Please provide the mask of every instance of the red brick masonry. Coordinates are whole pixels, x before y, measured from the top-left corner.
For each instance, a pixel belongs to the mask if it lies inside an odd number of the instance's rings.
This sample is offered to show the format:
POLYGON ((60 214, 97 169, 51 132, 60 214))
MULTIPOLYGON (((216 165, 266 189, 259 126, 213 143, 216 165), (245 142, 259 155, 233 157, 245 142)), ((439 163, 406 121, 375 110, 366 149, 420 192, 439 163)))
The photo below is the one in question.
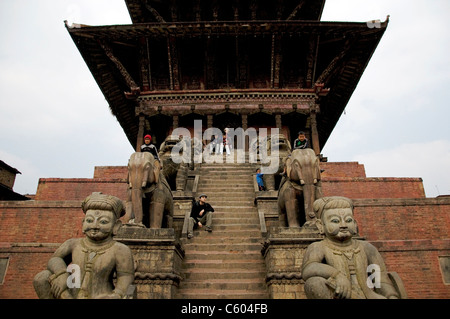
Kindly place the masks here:
MULTIPOLYGON (((369 178, 365 176, 364 166, 355 162, 322 163, 323 173, 323 190, 325 196, 337 195, 352 198, 355 204, 355 217, 358 222, 360 235, 375 245, 384 257, 388 270, 398 272, 404 282, 409 298, 450 298, 450 285, 444 284, 438 258, 444 256, 450 256, 450 197, 425 198, 422 182, 421 178, 369 178)), ((53 252, 61 243, 70 238, 83 236, 81 232, 81 222, 84 215, 81 209, 81 201, 94 190, 126 199, 126 167, 95 167, 94 178, 74 179, 44 178, 40 179, 35 199, 28 201, 0 201, 0 258, 10 258, 4 282, 0 287, 0 298, 36 298, 32 283, 34 275, 45 268, 48 260, 53 252)))

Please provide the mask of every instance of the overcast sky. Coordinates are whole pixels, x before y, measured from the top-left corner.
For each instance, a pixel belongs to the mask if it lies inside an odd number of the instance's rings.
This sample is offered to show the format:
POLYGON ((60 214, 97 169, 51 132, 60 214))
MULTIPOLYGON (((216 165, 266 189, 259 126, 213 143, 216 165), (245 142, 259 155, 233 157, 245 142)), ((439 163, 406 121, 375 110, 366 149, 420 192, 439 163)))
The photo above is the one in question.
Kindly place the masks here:
MULTIPOLYGON (((133 149, 116 119, 110 112, 105 99, 64 26, 64 21, 95 25, 131 24, 124 0, 0 0, 0 159, 22 172, 17 177, 14 190, 22 194, 35 194, 39 178, 93 178, 94 166, 108 166, 125 165, 133 149)), ((332 162, 356 161, 365 165, 367 177, 422 177, 427 197, 450 194, 450 132, 449 119, 450 41, 448 15, 450 11, 450 0, 327 0, 322 21, 343 21, 362 22, 375 19, 385 20, 390 14, 390 23, 361 80, 322 153, 332 162)))

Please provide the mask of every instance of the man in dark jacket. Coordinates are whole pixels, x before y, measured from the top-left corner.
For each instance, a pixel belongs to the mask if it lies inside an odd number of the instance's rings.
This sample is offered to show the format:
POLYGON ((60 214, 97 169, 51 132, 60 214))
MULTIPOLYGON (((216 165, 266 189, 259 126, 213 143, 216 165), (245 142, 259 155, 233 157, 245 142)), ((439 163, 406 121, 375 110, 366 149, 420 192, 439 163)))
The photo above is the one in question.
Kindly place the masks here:
POLYGON ((212 230, 211 225, 212 227, 212 214, 214 210, 210 204, 206 202, 208 196, 202 193, 199 197, 199 200, 194 203, 191 210, 191 214, 189 220, 188 233, 187 237, 189 239, 193 237, 193 233, 194 227, 202 227, 206 222, 205 229, 206 231, 211 232, 212 230))

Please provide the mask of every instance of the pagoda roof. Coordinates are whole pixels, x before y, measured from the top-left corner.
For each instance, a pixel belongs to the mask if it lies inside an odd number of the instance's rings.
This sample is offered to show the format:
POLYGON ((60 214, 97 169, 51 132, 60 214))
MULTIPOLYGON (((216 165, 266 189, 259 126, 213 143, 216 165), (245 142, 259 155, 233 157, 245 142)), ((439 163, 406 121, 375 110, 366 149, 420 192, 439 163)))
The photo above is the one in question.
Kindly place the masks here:
POLYGON ((221 21, 254 20, 320 20, 325 2, 325 0, 274 0, 270 1, 264 0, 210 0, 206 1, 196 0, 125 0, 131 19, 133 23, 162 22, 197 21, 221 21))
MULTIPOLYGON (((248 68, 263 68, 261 75, 272 76, 271 84, 264 90, 276 92, 285 91, 299 92, 312 89, 317 83, 329 89, 329 94, 320 98, 320 113, 316 114, 321 149, 322 149, 344 110, 382 36, 387 28, 388 20, 370 25, 364 22, 285 21, 268 21, 241 21, 173 22, 167 23, 153 22, 106 26, 66 25, 68 31, 109 104, 111 111, 117 118, 133 147, 137 139, 139 121, 136 115, 136 103, 130 96, 147 93, 176 94, 193 92, 208 94, 223 89, 217 79, 221 74, 214 75, 202 89, 188 86, 189 74, 199 69, 197 76, 204 76, 210 68, 204 65, 212 62, 201 60, 198 64, 192 63, 194 71, 186 69, 191 64, 189 58, 212 60, 219 65, 226 54, 219 50, 208 52, 211 41, 236 45, 232 50, 239 46, 239 53, 246 57, 256 53, 255 58, 249 57, 246 61, 248 68), (150 59, 152 64, 147 71, 151 74, 150 87, 143 89, 142 76, 142 59, 153 54, 150 59), (273 70, 278 63, 273 63, 275 54, 281 56, 281 70, 273 70), (295 79, 310 79, 305 81, 289 82, 288 72, 296 72, 295 79), (281 73, 279 86, 273 84, 273 73, 281 73), (174 66, 166 66, 173 58, 182 60, 174 66), (179 74, 171 72, 176 67, 180 69, 179 74), (144 55, 142 47, 148 49, 144 55), (175 80, 179 82, 177 86, 173 84, 175 80), (195 50, 206 50, 206 54, 200 51, 195 50), (259 58, 265 54, 267 58, 259 58)), ((252 87, 235 85, 234 91, 251 91, 252 87)), ((131 4, 136 2, 131 0, 126 2, 130 9, 131 4)), ((233 62, 240 63, 238 56, 233 62)))

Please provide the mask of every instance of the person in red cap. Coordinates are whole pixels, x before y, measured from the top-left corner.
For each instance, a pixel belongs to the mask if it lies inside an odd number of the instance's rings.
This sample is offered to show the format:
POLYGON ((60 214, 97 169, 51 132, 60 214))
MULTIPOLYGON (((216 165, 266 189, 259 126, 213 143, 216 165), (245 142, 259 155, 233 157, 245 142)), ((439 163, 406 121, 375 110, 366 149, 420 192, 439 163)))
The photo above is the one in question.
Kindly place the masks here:
POLYGON ((159 157, 158 151, 155 145, 151 143, 152 138, 151 135, 148 134, 144 136, 144 143, 141 147, 141 152, 148 152, 152 154, 156 160, 158 160, 161 165, 161 161, 159 157))

